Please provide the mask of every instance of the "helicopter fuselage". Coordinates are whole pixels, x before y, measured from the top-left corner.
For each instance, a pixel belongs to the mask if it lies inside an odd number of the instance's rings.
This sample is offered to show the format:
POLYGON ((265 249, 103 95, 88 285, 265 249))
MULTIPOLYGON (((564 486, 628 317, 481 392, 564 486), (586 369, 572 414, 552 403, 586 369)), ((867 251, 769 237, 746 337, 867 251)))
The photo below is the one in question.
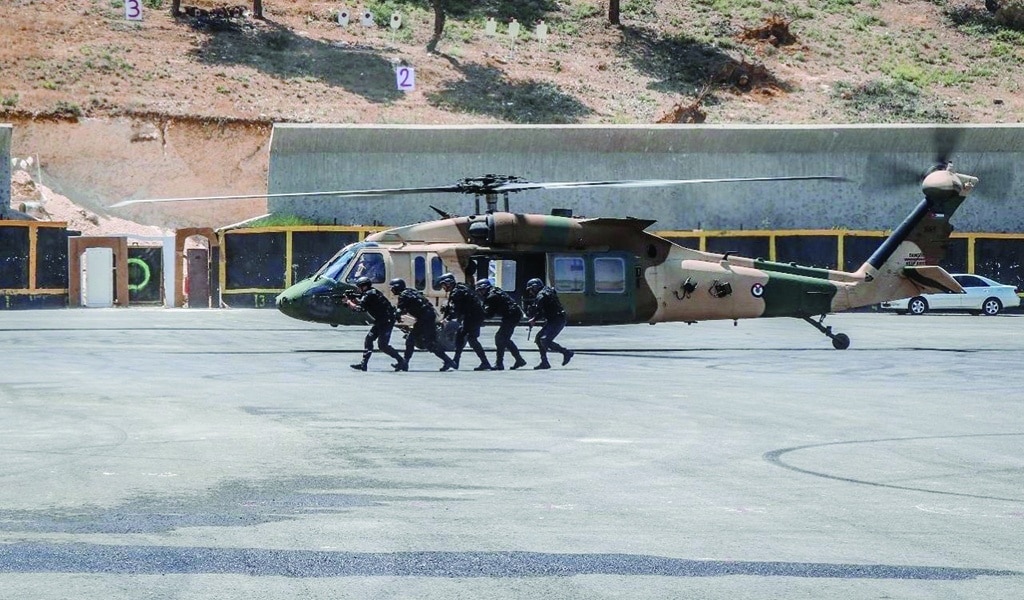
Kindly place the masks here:
POLYGON ((846 302, 842 286, 864 278, 852 274, 692 250, 643 230, 654 221, 629 218, 586 219, 547 215, 496 213, 431 221, 384 231, 343 249, 313 276, 292 286, 277 298, 279 310, 295 318, 334 325, 366 323, 364 314, 347 308, 339 298, 354 293, 354 281, 365 274, 387 295, 389 279, 401 278, 441 307, 448 295, 434 283, 445 271, 468 283, 487 278, 518 297, 529 279, 539 277, 558 291, 571 324, 589 325, 788 316, 804 317, 828 313, 846 302))

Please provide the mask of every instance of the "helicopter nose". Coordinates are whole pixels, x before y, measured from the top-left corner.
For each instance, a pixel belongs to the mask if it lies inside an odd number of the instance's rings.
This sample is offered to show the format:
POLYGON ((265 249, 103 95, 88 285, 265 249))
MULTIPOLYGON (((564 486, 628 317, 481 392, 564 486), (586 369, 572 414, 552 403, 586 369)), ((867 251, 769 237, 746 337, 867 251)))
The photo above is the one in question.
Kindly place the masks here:
POLYGON ((288 316, 299 320, 337 324, 342 320, 345 312, 352 312, 345 308, 343 312, 336 296, 336 286, 333 280, 307 278, 296 283, 279 294, 275 299, 275 303, 279 311, 288 316))
POLYGON ((301 319, 301 305, 300 298, 291 294, 287 290, 277 296, 275 302, 277 307, 280 312, 290 317, 301 319))

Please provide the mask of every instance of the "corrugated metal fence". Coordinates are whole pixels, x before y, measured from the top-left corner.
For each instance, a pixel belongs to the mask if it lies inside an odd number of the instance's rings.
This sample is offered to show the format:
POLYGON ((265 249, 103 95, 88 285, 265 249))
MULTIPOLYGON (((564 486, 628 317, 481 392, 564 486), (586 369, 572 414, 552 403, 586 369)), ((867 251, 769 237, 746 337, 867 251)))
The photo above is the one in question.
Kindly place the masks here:
MULTIPOLYGON (((276 295, 292 284, 311 274, 346 244, 361 240, 382 227, 342 226, 292 226, 237 229, 219 232, 221 252, 217 272, 222 304, 235 307, 272 307, 276 295)), ((890 232, 882 231, 829 230, 743 230, 739 231, 659 231, 655 233, 682 245, 712 252, 731 252, 745 256, 832 269, 856 270, 890 232)), ((63 223, 0 221, 0 309, 37 308, 68 305, 68 233, 63 223)), ((942 266, 951 272, 977 273, 1024 289, 1024 234, 988 233, 953 233, 950 249, 942 266)), ((159 261, 159 253, 150 252, 138 259, 150 262, 159 261)), ((152 297, 129 297, 130 304, 154 301, 152 297)), ((150 266, 159 270, 159 263, 150 266)))

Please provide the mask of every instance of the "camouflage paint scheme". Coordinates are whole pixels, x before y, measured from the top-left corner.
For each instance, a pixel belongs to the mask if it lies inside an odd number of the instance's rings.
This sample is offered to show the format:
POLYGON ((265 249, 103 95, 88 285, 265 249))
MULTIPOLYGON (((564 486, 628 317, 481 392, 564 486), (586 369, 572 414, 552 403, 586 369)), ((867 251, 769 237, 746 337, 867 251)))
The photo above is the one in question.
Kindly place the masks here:
MULTIPOLYGON (((944 256, 952 230, 949 219, 977 182, 977 178, 938 168, 926 177, 922 186, 925 198, 855 273, 806 267, 724 254, 709 253, 687 248, 645 231, 654 221, 630 218, 582 218, 502 212, 444 219, 390 229, 365 238, 376 247, 360 249, 383 253, 389 278, 400 277, 413 282, 413 256, 438 256, 443 262, 443 268, 471 282, 473 278, 467 271, 474 258, 519 259, 530 256, 543 261, 545 273, 526 273, 516 279, 539 275, 550 283, 551 258, 559 255, 585 256, 607 254, 628 258, 627 291, 619 296, 630 296, 629 310, 606 310, 601 303, 609 294, 560 292, 571 324, 644 323, 773 317, 812 317, 925 293, 964 291, 938 264, 944 256)), ((350 284, 316 276, 296 284, 278 296, 278 308, 291 317, 335 325, 367 322, 361 313, 353 313, 331 297, 353 289, 350 284)), ((438 306, 445 303, 445 294, 428 284, 425 292, 438 306)), ((390 296, 385 283, 376 286, 390 296)))

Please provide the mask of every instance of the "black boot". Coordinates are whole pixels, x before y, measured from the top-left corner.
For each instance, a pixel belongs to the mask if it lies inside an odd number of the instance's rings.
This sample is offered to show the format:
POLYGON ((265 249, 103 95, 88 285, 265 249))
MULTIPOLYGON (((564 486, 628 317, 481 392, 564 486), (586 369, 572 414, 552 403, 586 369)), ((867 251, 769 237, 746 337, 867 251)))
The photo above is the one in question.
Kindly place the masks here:
POLYGON ((372 352, 364 352, 362 356, 362 361, 359 363, 349 365, 351 368, 362 371, 367 371, 367 366, 372 352))
POLYGON ((392 366, 395 371, 408 371, 408 361, 396 350, 390 346, 385 346, 381 348, 381 350, 396 361, 392 366))
POLYGON ((566 349, 563 353, 563 357, 562 366, 567 365, 575 354, 573 351, 566 349))
POLYGON ((510 352, 515 360, 514 364, 510 368, 511 370, 515 370, 524 366, 528 363, 517 349, 512 349, 510 352))
POLYGON ((477 371, 488 371, 492 369, 492 366, 488 358, 486 353, 477 340, 472 345, 475 353, 481 362, 481 364, 473 370, 477 371))
POLYGON ((443 364, 439 371, 445 372, 453 369, 457 367, 452 360, 446 355, 447 354, 436 345, 432 350, 435 356, 442 360, 443 364))
POLYGON ((541 370, 550 369, 551 367, 550 363, 545 359, 538 364, 538 365, 534 367, 534 370, 541 370))

